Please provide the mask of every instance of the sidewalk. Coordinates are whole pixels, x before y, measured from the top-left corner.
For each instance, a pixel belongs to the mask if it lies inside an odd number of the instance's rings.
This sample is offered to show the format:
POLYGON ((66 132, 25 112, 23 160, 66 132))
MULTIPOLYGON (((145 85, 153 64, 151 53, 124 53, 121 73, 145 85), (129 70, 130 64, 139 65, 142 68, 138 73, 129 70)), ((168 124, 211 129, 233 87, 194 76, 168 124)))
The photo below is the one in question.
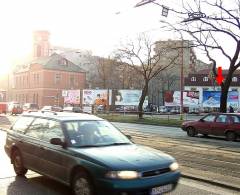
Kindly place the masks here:
POLYGON ((198 181, 202 181, 208 183, 225 188, 226 188, 238 191, 240 192, 240 178, 232 177, 227 175, 223 175, 225 176, 209 171, 205 171, 193 168, 182 166, 180 166, 180 169, 182 173, 182 177, 188 178, 191 179, 198 181))

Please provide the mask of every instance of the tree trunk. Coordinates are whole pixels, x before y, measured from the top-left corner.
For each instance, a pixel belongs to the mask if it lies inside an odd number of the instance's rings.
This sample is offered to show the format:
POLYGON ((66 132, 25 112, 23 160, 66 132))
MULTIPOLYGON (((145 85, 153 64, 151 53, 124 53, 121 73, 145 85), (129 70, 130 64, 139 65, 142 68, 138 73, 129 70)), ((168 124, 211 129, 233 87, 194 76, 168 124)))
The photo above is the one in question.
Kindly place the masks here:
POLYGON ((142 93, 140 99, 139 106, 138 104, 139 119, 142 119, 143 117, 143 104, 145 100, 145 98, 148 92, 148 81, 145 81, 145 85, 142 91, 142 93))
POLYGON ((226 90, 226 87, 222 86, 221 89, 220 105, 220 112, 225 113, 227 112, 227 104, 228 90, 226 90))
POLYGON ((227 112, 227 102, 228 92, 232 79, 232 74, 229 74, 225 81, 224 82, 221 86, 221 90, 220 105, 220 112, 225 113, 227 112))

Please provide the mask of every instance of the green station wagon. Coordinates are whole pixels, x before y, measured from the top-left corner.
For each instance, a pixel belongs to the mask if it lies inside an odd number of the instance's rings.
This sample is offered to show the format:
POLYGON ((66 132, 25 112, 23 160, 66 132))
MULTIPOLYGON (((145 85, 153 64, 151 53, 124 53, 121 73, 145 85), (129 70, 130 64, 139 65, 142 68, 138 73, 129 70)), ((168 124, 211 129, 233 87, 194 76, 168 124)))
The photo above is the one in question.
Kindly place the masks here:
POLYGON ((86 114, 66 113, 44 112, 30 112, 22 115, 8 131, 5 147, 6 152, 10 158, 17 176, 24 176, 29 169, 52 178, 69 186, 72 188, 73 194, 80 195, 156 195, 171 191, 175 188, 180 177, 180 173, 178 169, 178 165, 174 158, 158 150, 147 147, 134 144, 128 137, 123 134, 110 123, 107 121, 92 115, 86 114))

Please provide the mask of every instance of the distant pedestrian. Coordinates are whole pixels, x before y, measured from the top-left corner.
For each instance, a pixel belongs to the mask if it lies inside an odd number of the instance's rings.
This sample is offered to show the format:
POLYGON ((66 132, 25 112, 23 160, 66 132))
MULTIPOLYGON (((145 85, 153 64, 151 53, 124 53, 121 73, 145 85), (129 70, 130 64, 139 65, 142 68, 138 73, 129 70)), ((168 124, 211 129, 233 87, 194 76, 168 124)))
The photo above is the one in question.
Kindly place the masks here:
POLYGON ((234 110, 232 106, 230 104, 229 109, 229 113, 234 113, 234 110))

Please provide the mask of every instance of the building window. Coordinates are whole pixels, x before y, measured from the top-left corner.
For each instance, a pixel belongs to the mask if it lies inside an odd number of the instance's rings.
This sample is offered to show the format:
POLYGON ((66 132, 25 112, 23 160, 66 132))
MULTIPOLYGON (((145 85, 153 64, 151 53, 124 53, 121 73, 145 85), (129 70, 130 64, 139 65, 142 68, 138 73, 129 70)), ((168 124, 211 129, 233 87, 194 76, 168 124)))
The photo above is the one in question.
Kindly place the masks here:
POLYGON ((23 76, 23 87, 25 87, 25 76, 23 76))
POLYGON ((33 77, 33 82, 35 86, 36 83, 36 74, 34 72, 33 77))
POLYGON ((196 77, 191 77, 191 81, 195 82, 196 81, 196 77))
POLYGON ((37 45, 37 57, 41 57, 41 46, 39 45, 37 45))
POLYGON ((36 83, 39 84, 39 74, 36 74, 36 83))
POLYGON ((38 105, 38 94, 36 94, 36 102, 38 105))
POLYGON ((22 87, 22 77, 20 75, 19 80, 19 87, 22 87))
POLYGON ((204 77, 203 80, 205 82, 209 81, 208 80, 208 77, 204 77))
POLYGON ((75 78, 74 82, 75 80, 75 86, 78 86, 78 75, 76 75, 75 78))
POLYGON ((63 65, 67 65, 66 66, 68 65, 68 61, 65 59, 63 59, 63 65))
POLYGON ((67 60, 63 58, 64 59, 61 59, 58 61, 60 66, 61 65, 67 66, 68 65, 68 61, 67 60))
POLYGON ((74 86, 74 75, 70 75, 70 85, 71 87, 74 86))
POLYGON ((61 80, 61 74, 60 73, 56 73, 55 76, 54 84, 55 82, 55 84, 59 84, 61 80))
POLYGON ((232 80, 232 82, 237 82, 237 77, 233 77, 232 80))
POLYGON ((36 102, 35 95, 34 93, 33 95, 33 103, 35 103, 36 102))

